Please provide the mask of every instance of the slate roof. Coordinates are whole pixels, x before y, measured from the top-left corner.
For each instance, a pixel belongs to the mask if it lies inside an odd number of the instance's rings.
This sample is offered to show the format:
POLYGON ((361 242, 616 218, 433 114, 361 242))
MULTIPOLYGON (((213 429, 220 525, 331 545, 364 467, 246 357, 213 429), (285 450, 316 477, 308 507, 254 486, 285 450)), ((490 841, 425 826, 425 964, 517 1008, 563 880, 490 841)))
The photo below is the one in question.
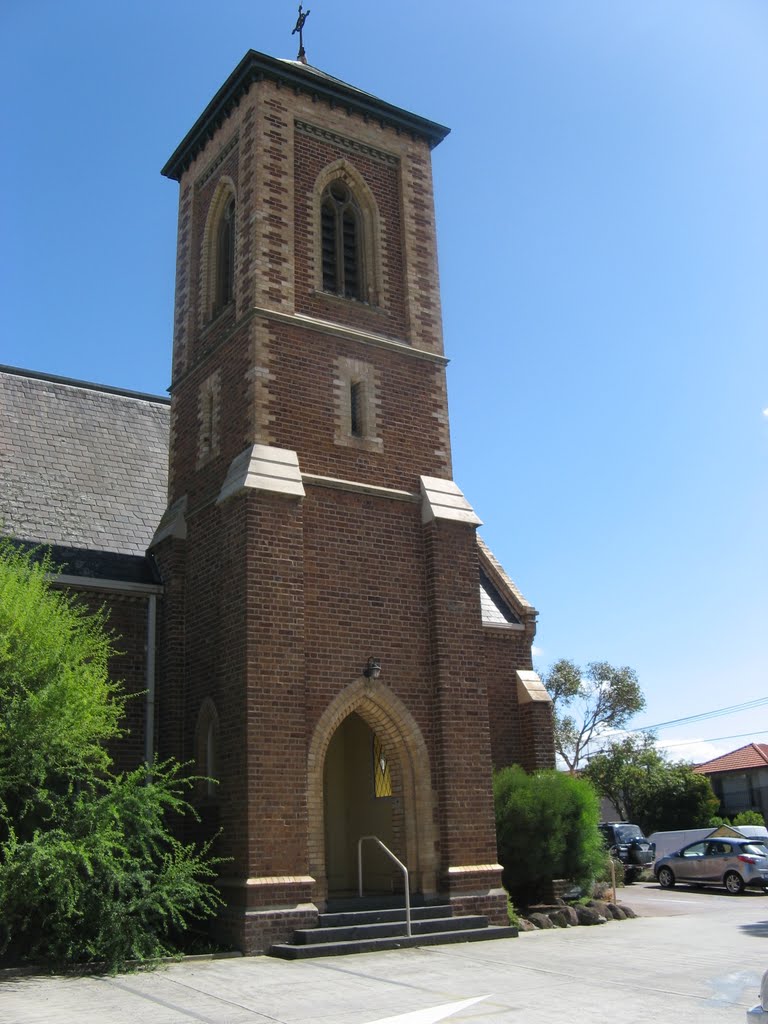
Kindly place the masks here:
POLYGON ((763 768, 768 766, 768 744, 752 742, 734 751, 695 766, 694 772, 705 774, 711 774, 720 772, 743 771, 747 769, 763 768))
POLYGON ((507 602, 506 603, 481 567, 480 572, 480 590, 482 623, 486 625, 499 625, 522 624, 519 616, 514 613, 507 602))
POLYGON ((477 541, 480 567, 480 591, 482 620, 484 625, 501 626, 522 625, 524 619, 536 620, 537 611, 525 598, 479 535, 476 536, 477 541))
POLYGON ((22 541, 56 546, 57 561, 66 562, 68 573, 140 579, 146 576, 145 553, 166 506, 169 420, 169 399, 0 366, 0 531, 22 541))

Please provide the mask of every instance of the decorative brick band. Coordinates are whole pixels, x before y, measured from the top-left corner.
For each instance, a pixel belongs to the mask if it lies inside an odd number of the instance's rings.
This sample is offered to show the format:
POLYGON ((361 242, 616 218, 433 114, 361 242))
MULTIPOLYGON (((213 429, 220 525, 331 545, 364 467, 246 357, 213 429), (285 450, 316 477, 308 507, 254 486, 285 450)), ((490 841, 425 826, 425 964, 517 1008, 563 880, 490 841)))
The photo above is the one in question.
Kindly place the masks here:
POLYGON ((240 878, 221 876, 217 881, 217 885, 238 886, 251 886, 300 885, 315 884, 315 879, 310 875, 286 875, 284 876, 254 876, 246 878, 240 878))
POLYGON ((496 862, 492 864, 452 866, 448 868, 448 875, 470 874, 489 873, 497 873, 502 870, 502 866, 496 862))
POLYGON ((297 131, 353 152, 359 153, 390 165, 396 165, 400 162, 397 156, 330 131, 297 119, 294 123, 297 131))
POLYGON ((195 189, 201 189, 221 165, 229 154, 239 142, 239 134, 237 131, 226 145, 221 149, 216 157, 207 167, 195 183, 195 189))
POLYGON ((443 355, 414 347, 410 344, 370 332, 323 320, 304 314, 289 314, 272 309, 261 307, 254 307, 249 311, 253 315, 262 316, 268 319, 298 327, 302 327, 328 335, 377 347, 392 350, 435 363, 446 365, 449 360, 443 355))
POLYGON ((411 503, 418 503, 421 499, 421 495, 411 492, 337 478, 328 477, 312 474, 302 473, 302 481, 307 485, 366 494, 373 496, 411 503))

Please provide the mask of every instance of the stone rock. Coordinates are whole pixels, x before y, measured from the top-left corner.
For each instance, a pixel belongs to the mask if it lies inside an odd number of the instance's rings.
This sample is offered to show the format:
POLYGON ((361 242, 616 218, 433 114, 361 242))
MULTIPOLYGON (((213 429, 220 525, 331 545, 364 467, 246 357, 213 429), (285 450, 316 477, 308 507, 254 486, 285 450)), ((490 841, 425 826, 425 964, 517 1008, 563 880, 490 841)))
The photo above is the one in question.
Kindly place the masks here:
POLYGON ((587 903, 587 907, 596 911, 601 916, 607 920, 612 920, 612 915, 609 909, 609 905, 607 901, 593 899, 587 903))
POLYGON ((622 909, 626 918, 634 919, 638 916, 635 911, 631 908, 627 906, 622 904, 621 910, 622 909))
POLYGON ((553 923, 548 915, 543 913, 533 913, 529 915, 529 919, 538 929, 550 929, 554 927, 553 923))
POLYGON ((520 918, 517 925, 519 932, 529 932, 537 930, 536 926, 532 922, 525 918, 520 918))
POLYGON ((599 913, 594 907, 588 906, 577 906, 576 911, 580 925, 595 925, 605 923, 606 918, 599 913))
POLYGON ((575 908, 571 905, 567 905, 562 908, 562 912, 565 916, 569 925, 574 926, 579 924, 578 916, 575 908))
POLYGON ((557 927, 561 928, 565 928, 569 927, 569 923, 567 916, 562 910, 552 912, 548 915, 553 924, 557 927))
POLYGON ((623 920, 627 917, 623 909, 615 904, 611 903, 607 903, 607 909, 613 919, 618 920, 623 920))

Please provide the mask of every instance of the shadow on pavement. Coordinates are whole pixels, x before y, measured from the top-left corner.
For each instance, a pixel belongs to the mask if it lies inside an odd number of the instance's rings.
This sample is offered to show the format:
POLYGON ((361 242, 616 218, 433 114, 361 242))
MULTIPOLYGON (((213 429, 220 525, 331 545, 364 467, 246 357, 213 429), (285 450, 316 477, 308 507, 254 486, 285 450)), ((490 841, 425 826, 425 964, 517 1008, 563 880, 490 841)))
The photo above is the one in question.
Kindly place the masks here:
POLYGON ((768 938, 768 920, 744 924, 740 926, 740 930, 747 934, 758 937, 768 938))

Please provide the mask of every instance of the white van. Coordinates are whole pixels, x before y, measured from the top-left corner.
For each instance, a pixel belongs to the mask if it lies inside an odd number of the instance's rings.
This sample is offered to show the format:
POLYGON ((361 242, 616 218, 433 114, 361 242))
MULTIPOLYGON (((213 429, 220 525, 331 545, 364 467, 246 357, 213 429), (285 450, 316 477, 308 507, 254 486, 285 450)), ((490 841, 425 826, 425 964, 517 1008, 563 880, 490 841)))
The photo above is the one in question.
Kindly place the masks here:
POLYGON ((655 859, 658 860, 692 843, 711 837, 727 836, 753 838, 768 844, 768 829, 764 826, 731 826, 724 825, 715 827, 697 828, 683 830, 654 832, 648 839, 655 844, 655 859))

